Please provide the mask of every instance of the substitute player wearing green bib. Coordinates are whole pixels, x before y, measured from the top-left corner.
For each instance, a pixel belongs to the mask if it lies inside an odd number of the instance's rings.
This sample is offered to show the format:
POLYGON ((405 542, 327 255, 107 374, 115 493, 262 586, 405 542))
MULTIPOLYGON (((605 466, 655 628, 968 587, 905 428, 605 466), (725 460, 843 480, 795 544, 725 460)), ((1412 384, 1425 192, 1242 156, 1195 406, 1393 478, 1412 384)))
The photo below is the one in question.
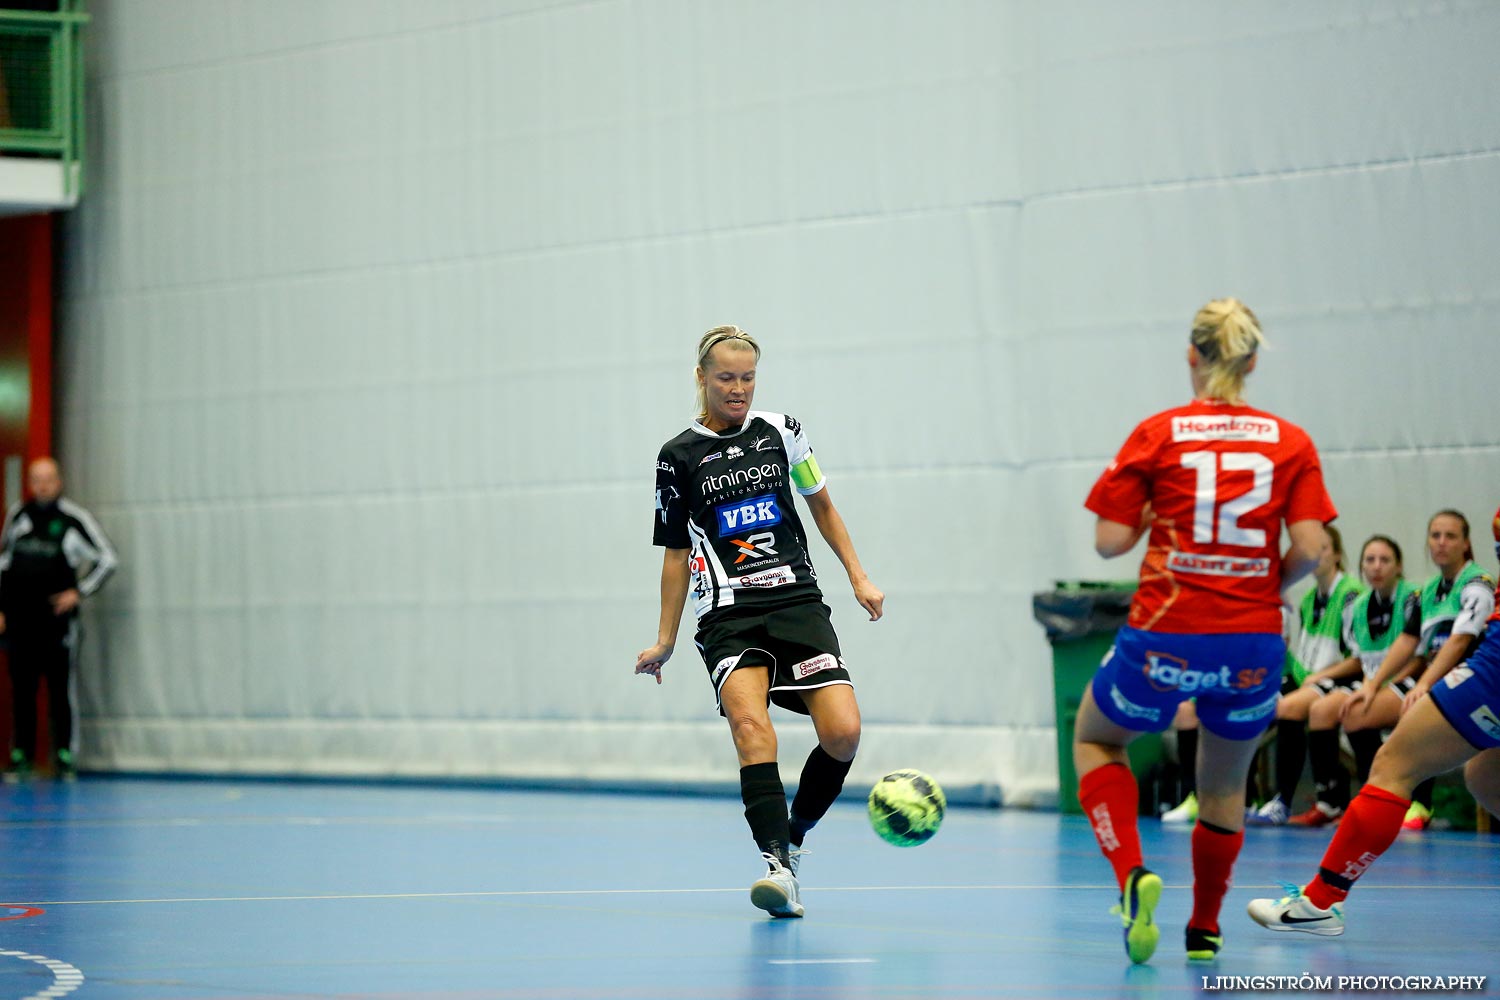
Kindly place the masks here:
MULTIPOLYGON (((1408 602, 1402 633, 1389 647, 1375 675, 1366 677, 1359 690, 1351 694, 1340 720, 1353 743, 1358 732, 1382 730, 1394 725, 1404 711, 1426 694, 1441 673, 1433 673, 1440 664, 1442 673, 1466 659, 1494 608, 1493 583, 1474 561, 1468 522, 1462 513, 1446 508, 1431 517, 1427 530, 1428 552, 1439 571, 1421 587, 1420 599, 1408 602), (1410 667, 1411 657, 1417 657, 1421 674, 1410 667), (1384 688, 1394 680, 1392 692, 1384 688)), ((1421 830, 1430 822, 1433 781, 1429 779, 1415 786, 1403 829, 1421 830)))
MULTIPOLYGON (((1309 712, 1309 756, 1318 799, 1306 812, 1291 820, 1297 826, 1323 826, 1339 820, 1349 802, 1348 773, 1339 761, 1339 729, 1343 722, 1344 708, 1361 676, 1372 676, 1402 631, 1404 617, 1417 604, 1417 593, 1403 579, 1401 550, 1395 541, 1384 535, 1374 535, 1361 548, 1361 573, 1371 589, 1352 604, 1344 616, 1345 642, 1352 656, 1326 671, 1315 681, 1328 689, 1314 701, 1309 712)), ((1361 784, 1366 778, 1381 741, 1381 729, 1394 724, 1400 713, 1400 694, 1392 689, 1378 695, 1367 718, 1346 732, 1358 763, 1357 775, 1361 784)))
POLYGON ((1364 593, 1364 587, 1358 579, 1345 573, 1340 568, 1327 592, 1316 586, 1307 592, 1300 603, 1298 617, 1300 633, 1292 648, 1288 664, 1292 680, 1298 687, 1312 674, 1345 659, 1349 652, 1344 642, 1342 623, 1344 612, 1352 602, 1364 593))
MULTIPOLYGON (((1345 553, 1340 532, 1330 524, 1314 577, 1314 584, 1300 602, 1281 689, 1282 697, 1278 703, 1275 745, 1277 792, 1249 818, 1255 824, 1281 825, 1287 822, 1308 749, 1307 719, 1313 702, 1333 688, 1331 680, 1327 685, 1307 685, 1307 678, 1317 674, 1321 681, 1325 671, 1346 659, 1349 653, 1344 643, 1342 624, 1346 610, 1363 589, 1359 579, 1344 572, 1345 553)), ((1342 791, 1347 801, 1347 786, 1342 791)))

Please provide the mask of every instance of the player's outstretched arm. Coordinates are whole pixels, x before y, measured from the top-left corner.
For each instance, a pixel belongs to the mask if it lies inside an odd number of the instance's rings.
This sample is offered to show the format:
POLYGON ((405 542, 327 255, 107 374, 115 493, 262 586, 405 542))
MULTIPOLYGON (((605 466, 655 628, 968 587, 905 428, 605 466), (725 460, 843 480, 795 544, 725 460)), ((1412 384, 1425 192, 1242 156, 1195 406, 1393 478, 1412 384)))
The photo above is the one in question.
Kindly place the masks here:
POLYGON ((825 486, 821 491, 804 497, 822 536, 838 557, 846 570, 857 601, 868 613, 872 622, 882 618, 884 594, 873 585, 863 570, 848 531, 825 486))
POLYGON ((662 681, 661 670, 673 652, 690 580, 689 561, 689 549, 665 548, 660 582, 661 605, 657 643, 637 653, 635 673, 653 675, 659 685, 662 681))

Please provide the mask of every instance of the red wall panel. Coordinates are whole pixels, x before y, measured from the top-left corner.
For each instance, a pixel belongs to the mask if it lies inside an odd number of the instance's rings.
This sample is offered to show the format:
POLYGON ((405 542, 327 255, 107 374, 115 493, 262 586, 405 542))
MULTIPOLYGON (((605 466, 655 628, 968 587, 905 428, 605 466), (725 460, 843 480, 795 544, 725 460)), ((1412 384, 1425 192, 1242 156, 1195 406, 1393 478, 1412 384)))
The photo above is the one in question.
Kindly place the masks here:
MULTIPOLYGON (((0 218, 0 469, 51 453, 52 431, 53 220, 50 214, 0 218)), ((0 675, 0 752, 9 747, 11 731, 9 672, 0 675)), ((45 719, 45 686, 38 707, 39 719, 45 719)), ((46 723, 41 724, 39 737, 45 738, 46 723)), ((41 760, 38 747, 32 751, 41 760)))

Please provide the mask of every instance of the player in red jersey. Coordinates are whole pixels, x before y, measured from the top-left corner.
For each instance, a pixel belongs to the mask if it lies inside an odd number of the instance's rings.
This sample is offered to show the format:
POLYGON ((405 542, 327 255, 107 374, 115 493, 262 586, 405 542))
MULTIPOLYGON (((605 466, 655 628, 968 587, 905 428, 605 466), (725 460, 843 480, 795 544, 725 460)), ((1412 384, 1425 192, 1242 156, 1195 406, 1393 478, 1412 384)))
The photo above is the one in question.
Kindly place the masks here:
MULTIPOLYGON (((1394 731, 1375 756, 1367 782, 1350 805, 1323 856, 1317 875, 1302 888, 1292 886, 1288 895, 1278 900, 1254 899, 1247 908, 1252 919, 1268 929, 1331 936, 1342 935, 1346 922, 1341 904, 1354 885, 1395 841, 1407 814, 1413 790, 1422 781, 1465 763, 1465 779, 1478 801, 1493 812, 1500 808, 1500 609, 1499 588, 1479 610, 1484 610, 1488 621, 1479 645, 1466 663, 1458 663, 1467 646, 1457 629, 1439 648, 1411 693, 1394 731)), ((1389 675, 1384 664, 1363 697, 1367 698, 1389 675)), ((1494 525, 1496 553, 1500 558, 1500 513, 1497 509, 1494 525)), ((1457 512, 1442 512, 1441 517, 1455 517, 1457 512)))
POLYGON ((1213 959, 1222 945, 1218 915, 1243 838, 1243 790, 1258 738, 1273 720, 1286 648, 1282 636, 1281 591, 1314 568, 1336 511, 1327 494, 1316 450, 1304 430, 1278 416, 1245 406, 1241 392, 1263 339, 1255 314, 1234 298, 1205 304, 1194 320, 1187 357, 1194 401, 1148 418, 1137 426, 1091 492, 1085 506, 1097 515, 1096 550, 1107 558, 1125 554, 1150 532, 1131 613, 1082 700, 1075 728, 1074 753, 1080 802, 1119 881, 1126 951, 1137 964, 1153 955, 1159 934, 1152 916, 1163 886, 1160 877, 1143 866, 1136 821, 1137 789, 1124 747, 1143 732, 1161 731, 1171 724, 1177 703, 1194 696, 1200 723, 1197 774, 1199 814, 1192 836, 1195 905, 1185 933, 1189 959, 1213 959), (1283 522, 1292 540, 1285 555, 1279 550, 1283 522))

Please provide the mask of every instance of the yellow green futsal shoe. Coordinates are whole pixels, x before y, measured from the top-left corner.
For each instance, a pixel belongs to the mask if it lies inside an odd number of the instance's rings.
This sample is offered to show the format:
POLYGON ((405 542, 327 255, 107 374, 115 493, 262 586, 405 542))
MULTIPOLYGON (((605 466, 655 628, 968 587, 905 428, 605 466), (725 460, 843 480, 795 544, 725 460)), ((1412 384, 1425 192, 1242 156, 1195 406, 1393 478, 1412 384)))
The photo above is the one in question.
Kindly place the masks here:
POLYGON ((1126 951, 1133 964, 1143 964, 1153 956, 1159 939, 1159 929, 1153 920, 1154 909, 1159 901, 1163 886, 1160 876, 1138 865, 1128 874, 1121 896, 1121 903, 1110 911, 1121 916, 1126 951))
POLYGON ((1211 933, 1205 930, 1189 926, 1186 930, 1186 952, 1188 961, 1206 962, 1215 960, 1218 953, 1222 947, 1222 933, 1211 933))

